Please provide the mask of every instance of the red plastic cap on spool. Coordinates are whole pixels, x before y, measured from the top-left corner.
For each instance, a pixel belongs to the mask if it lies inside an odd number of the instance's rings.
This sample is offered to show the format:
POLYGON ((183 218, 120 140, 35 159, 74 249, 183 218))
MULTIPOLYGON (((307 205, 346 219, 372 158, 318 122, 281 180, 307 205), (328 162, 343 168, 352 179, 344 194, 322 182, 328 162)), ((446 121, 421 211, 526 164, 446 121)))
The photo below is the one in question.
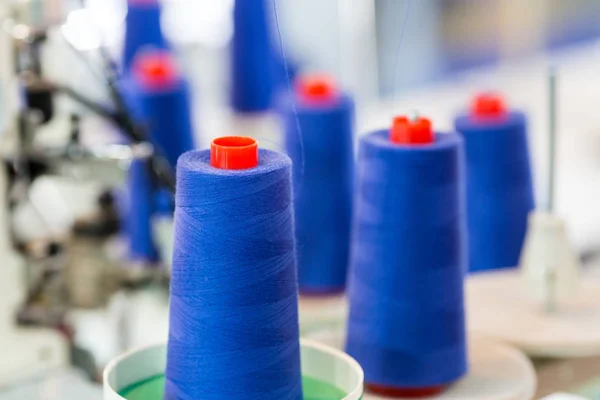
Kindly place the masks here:
POLYGON ((178 80, 178 75, 174 60, 171 54, 165 51, 149 51, 141 53, 137 56, 134 65, 134 74, 144 87, 158 90, 168 88, 174 84, 178 80))
POLYGON ((394 119, 392 127, 390 131, 390 141, 396 144, 409 145, 420 145, 429 144, 434 142, 434 134, 430 119, 418 117, 410 120, 407 116, 399 116, 394 119))
POLYGON ((255 139, 249 137, 237 136, 227 136, 214 139, 211 144, 211 151, 210 158, 211 166, 221 169, 234 170, 249 169, 258 166, 258 145, 255 139))
POLYGON ((496 93, 489 92, 487 93, 483 93, 476 96, 472 103, 471 109, 471 113, 474 118, 481 119, 494 119, 506 117, 507 110, 505 102, 502 96, 496 93))
POLYGON ((316 104, 321 103, 327 103, 333 101, 338 98, 339 93, 334 80, 329 76, 321 74, 317 75, 310 75, 301 77, 297 80, 296 87, 296 92, 304 102, 316 104))
POLYGON ((422 398, 436 396, 443 392, 446 388, 446 386, 435 386, 423 388, 396 388, 380 385, 367 384, 365 385, 369 391, 375 394, 386 397, 411 398, 422 398))

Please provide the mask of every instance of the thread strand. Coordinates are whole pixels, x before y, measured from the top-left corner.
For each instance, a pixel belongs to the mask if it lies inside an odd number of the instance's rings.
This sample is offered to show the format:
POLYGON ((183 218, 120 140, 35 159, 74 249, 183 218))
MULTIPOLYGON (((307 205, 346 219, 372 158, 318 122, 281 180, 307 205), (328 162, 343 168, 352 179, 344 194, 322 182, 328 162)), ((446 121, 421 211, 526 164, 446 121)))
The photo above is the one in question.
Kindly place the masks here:
POLYGON ((299 165, 299 170, 298 181, 294 181, 296 188, 301 189, 303 185, 305 170, 305 152, 303 139, 302 128, 299 117, 291 80, 289 67, 285 50, 281 28, 279 14, 277 4, 277 0, 273 0, 273 8, 276 27, 283 64, 288 94, 292 100, 291 104, 291 108, 294 114, 300 151, 298 159, 294 161, 296 165, 299 165))

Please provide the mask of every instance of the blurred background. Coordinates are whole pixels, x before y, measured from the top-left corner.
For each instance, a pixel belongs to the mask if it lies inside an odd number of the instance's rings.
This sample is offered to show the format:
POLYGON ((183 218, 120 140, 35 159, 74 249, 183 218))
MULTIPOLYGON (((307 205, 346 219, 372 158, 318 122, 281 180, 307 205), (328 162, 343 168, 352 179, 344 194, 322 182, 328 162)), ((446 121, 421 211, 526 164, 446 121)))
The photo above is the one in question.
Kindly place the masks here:
MULTIPOLYGON (((0 244, 14 270, 0 277, 0 400, 35 399, 101 399, 100 376, 103 367, 115 356, 133 347, 166 339, 168 267, 146 270, 127 257, 120 210, 129 163, 144 151, 123 138, 120 125, 94 108, 115 101, 106 77, 107 59, 120 64, 128 6, 125 0, 0 0, 0 152, 4 159, 5 209, 0 244)), ((557 207, 568 223, 574 244, 587 266, 593 268, 600 245, 600 209, 594 200, 600 196, 600 116, 595 109, 600 102, 600 0, 413 0, 297 0, 276 0, 276 8, 270 7, 273 46, 279 62, 278 90, 285 92, 296 71, 331 74, 357 100, 357 133, 388 125, 393 115, 415 109, 432 118, 437 129, 452 129, 453 116, 466 107, 474 94, 490 89, 503 91, 511 105, 524 110, 530 116, 531 140, 538 204, 547 203, 547 98, 546 75, 549 66, 557 67, 560 75, 557 207)), ((183 75, 189 81, 196 146, 205 148, 215 136, 237 133, 230 104, 230 57, 234 0, 163 0, 161 25, 183 75)), ((576 365, 559 388, 552 368, 540 374, 540 395, 583 384, 576 365)), ((156 264, 169 264, 169 216, 153 219, 153 228, 163 256, 156 264)))
MULTIPOLYGON (((600 13, 600 4, 593 0, 560 1, 540 0, 525 2, 506 0, 473 1, 463 0, 425 0, 412 2, 398 69, 398 90, 432 81, 466 69, 531 55, 542 51, 553 51, 597 37, 600 33, 596 18, 600 13)), ((394 94, 394 66, 407 2, 402 0, 316 1, 278 0, 280 25, 287 56, 303 68, 327 72, 336 76, 359 97, 369 100, 394 94)), ((233 32, 231 16, 234 1, 184 0, 165 0, 163 18, 165 35, 173 42, 183 57, 190 56, 190 62, 198 61, 194 57, 202 57, 202 65, 194 64, 193 72, 208 83, 219 84, 224 79, 219 73, 233 32)), ((101 45, 110 47, 118 55, 124 30, 126 2, 119 0, 65 0, 63 5, 58 1, 17 1, 29 20, 43 24, 61 17, 64 24, 62 30, 79 50, 90 53, 101 45)))

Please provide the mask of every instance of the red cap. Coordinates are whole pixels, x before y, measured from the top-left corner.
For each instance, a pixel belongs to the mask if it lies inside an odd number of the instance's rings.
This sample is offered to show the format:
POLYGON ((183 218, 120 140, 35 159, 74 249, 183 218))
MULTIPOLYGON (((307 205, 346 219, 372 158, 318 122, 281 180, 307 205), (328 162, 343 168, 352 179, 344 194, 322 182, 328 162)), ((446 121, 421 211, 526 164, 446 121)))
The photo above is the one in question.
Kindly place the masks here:
POLYGON ((214 139, 211 144, 211 165, 216 168, 223 169, 232 170, 249 169, 258 166, 258 145, 255 139, 249 137, 237 136, 227 136, 214 139))
POLYGON ((326 75, 309 75, 298 78, 296 85, 296 93, 305 101, 309 103, 325 103, 333 101, 339 96, 337 88, 333 79, 326 75))
POLYGON ((169 87, 178 80, 178 75, 174 60, 171 54, 165 51, 154 50, 143 52, 137 56, 134 65, 134 73, 143 86, 150 89, 164 89, 169 87))
POLYGON ((502 96, 496 93, 491 92, 487 93, 483 93, 476 96, 472 103, 471 110, 472 116, 479 119, 490 119, 501 118, 505 116, 507 112, 505 101, 502 96))
POLYGON ((416 398, 421 398, 435 396, 441 393, 446 389, 445 385, 436 386, 420 388, 395 388, 386 386, 369 384, 367 382, 366 386, 369 391, 375 394, 387 397, 416 398))
POLYGON ((405 116, 399 116, 394 119, 392 127, 390 131, 390 139, 393 143, 407 145, 419 145, 434 143, 434 135, 430 119, 418 117, 414 119, 410 119, 405 116))

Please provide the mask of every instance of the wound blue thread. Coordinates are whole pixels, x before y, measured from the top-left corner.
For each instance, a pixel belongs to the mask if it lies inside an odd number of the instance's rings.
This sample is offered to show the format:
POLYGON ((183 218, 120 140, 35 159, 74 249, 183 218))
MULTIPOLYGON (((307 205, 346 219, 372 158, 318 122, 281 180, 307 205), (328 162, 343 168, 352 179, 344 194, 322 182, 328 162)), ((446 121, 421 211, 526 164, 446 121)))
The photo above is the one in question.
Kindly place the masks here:
POLYGON ((141 0, 128 0, 128 9, 125 22, 126 28, 125 32, 122 63, 124 73, 130 71, 136 54, 143 48, 156 48, 165 49, 169 47, 162 31, 161 22, 162 9, 159 1, 141 0))
POLYGON ((154 216, 168 216, 172 217, 174 210, 174 201, 173 194, 169 189, 161 188, 155 192, 153 200, 154 208, 154 216))
POLYGON ((299 286, 302 293, 329 293, 345 290, 348 266, 351 225, 354 159, 353 148, 353 126, 354 104, 351 98, 343 96, 326 103, 308 103, 295 96, 283 105, 283 113, 285 126, 286 149, 294 163, 294 182, 302 182, 295 186, 294 194, 298 255, 299 286))
POLYGON ((477 120, 468 115, 461 115, 455 121, 456 130, 462 134, 465 142, 467 166, 467 193, 469 244, 469 268, 472 272, 517 266, 527 228, 527 216, 534 208, 534 197, 527 137, 526 116, 519 112, 510 112, 503 118, 496 120, 477 120))
POLYGON ((361 139, 357 167, 357 182, 349 289, 350 310, 346 351, 363 366, 366 383, 399 388, 422 388, 450 383, 461 377, 467 370, 463 297, 463 277, 466 267, 466 240, 464 206, 463 146, 461 138, 455 134, 437 134, 435 143, 421 146, 402 146, 390 142, 387 129, 367 134, 361 139))
POLYGON ((136 81, 135 91, 139 100, 139 111, 143 116, 143 120, 149 132, 149 139, 159 150, 175 169, 180 155, 195 148, 194 131, 191 110, 191 97, 188 83, 181 76, 177 76, 174 82, 159 88, 145 87, 136 81))
POLYGON ((259 150, 259 167, 245 170, 224 170, 211 167, 209 151, 193 151, 184 154, 178 162, 175 220, 175 238, 171 287, 170 324, 165 392, 165 400, 298 400, 302 399, 297 298, 297 285, 290 159, 282 154, 266 150, 259 150))
POLYGON ((231 103, 234 110, 243 113, 250 113, 267 111, 271 108, 277 75, 276 64, 276 55, 273 48, 272 37, 269 26, 269 17, 266 0, 236 0, 233 13, 234 31, 231 47, 231 78, 232 92, 231 103))
POLYGON ((128 175, 128 192, 129 202, 127 212, 125 217, 126 221, 125 229, 126 229, 129 246, 129 261, 138 262, 145 264, 151 264, 157 262, 159 258, 158 250, 154 241, 152 227, 152 216, 154 208, 153 200, 154 188, 151 172, 151 166, 147 159, 140 158, 138 159, 133 159, 130 165, 128 175))

